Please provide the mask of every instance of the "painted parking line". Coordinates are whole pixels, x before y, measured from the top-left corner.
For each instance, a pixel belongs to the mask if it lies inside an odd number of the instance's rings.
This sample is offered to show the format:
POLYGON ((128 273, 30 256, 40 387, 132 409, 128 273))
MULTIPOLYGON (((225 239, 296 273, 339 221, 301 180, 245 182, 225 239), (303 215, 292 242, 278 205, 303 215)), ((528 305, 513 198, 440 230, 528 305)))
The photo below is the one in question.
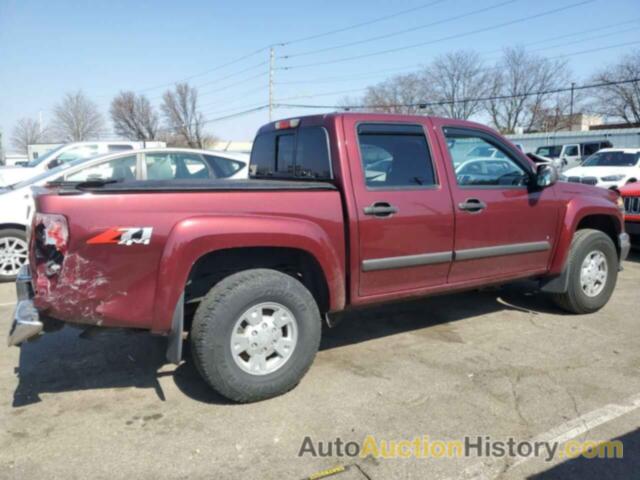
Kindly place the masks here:
MULTIPOLYGON (((629 397, 619 404, 609 404, 568 421, 530 440, 531 443, 540 442, 555 443, 562 444, 600 426, 617 419, 640 408, 640 394, 629 397)), ((494 479, 504 473, 504 463, 497 460, 488 460, 484 462, 478 462, 463 470, 460 475, 454 478, 468 480, 487 480, 494 479)), ((509 465, 508 471, 536 457, 519 457, 509 465)))

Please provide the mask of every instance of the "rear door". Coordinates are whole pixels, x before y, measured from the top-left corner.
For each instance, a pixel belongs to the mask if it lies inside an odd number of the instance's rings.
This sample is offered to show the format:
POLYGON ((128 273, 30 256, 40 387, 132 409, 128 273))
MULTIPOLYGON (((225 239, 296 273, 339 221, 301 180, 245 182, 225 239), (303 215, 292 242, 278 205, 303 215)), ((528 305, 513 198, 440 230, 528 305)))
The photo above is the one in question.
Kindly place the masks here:
POLYGON ((346 116, 344 122, 358 220, 359 296, 368 297, 396 292, 416 291, 446 283, 453 247, 453 212, 449 190, 442 166, 433 155, 432 147, 433 143, 428 134, 430 121, 426 119, 421 122, 358 122, 357 118, 346 116))
POLYGON ((497 279, 501 277, 531 273, 546 270, 556 235, 558 207, 553 189, 530 189, 528 185, 533 174, 533 167, 520 153, 489 131, 467 127, 448 127, 443 121, 434 120, 442 125, 437 130, 441 136, 440 144, 448 158, 447 165, 455 210, 455 255, 448 281, 452 283, 497 279), (468 153, 479 147, 488 145, 495 147, 499 152, 498 157, 484 158, 469 157, 468 153), (469 169, 470 165, 480 168, 469 169))

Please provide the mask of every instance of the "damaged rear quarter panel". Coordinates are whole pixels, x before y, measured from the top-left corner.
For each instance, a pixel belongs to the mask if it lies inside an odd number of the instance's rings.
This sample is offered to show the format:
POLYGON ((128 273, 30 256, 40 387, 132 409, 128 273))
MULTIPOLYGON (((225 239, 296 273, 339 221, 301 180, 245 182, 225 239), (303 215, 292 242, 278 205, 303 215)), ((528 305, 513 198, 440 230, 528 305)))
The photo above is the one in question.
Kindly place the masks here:
POLYGON ((36 272, 35 282, 36 294, 34 300, 37 307, 53 317, 70 322, 118 327, 149 328, 152 320, 152 307, 158 266, 163 244, 163 230, 169 230, 168 224, 170 220, 157 212, 141 211, 132 196, 102 195, 89 194, 62 196, 50 194, 36 197, 37 210, 46 213, 63 213, 69 224, 69 243, 60 274, 48 278, 32 263, 32 271, 36 272), (146 226, 152 222, 155 228, 149 245, 87 244, 89 239, 102 232, 114 227, 146 226))
POLYGON ((36 197, 37 212, 63 214, 69 223, 69 247, 58 277, 47 278, 32 265, 37 292, 34 301, 39 310, 64 321, 115 327, 149 329, 157 333, 167 333, 175 300, 183 290, 186 276, 197 256, 189 256, 196 251, 203 253, 222 248, 250 246, 288 246, 303 249, 315 254, 328 279, 333 304, 341 308, 345 301, 345 249, 341 200, 338 191, 289 191, 265 192, 241 191, 149 193, 59 195, 49 194, 36 197), (87 244, 88 240, 110 229, 119 228, 153 227, 149 244, 87 244), (189 234, 183 241, 167 241, 177 225, 191 233, 198 232, 199 239, 189 234), (284 231, 261 228, 266 221, 284 231), (310 209, 308 205, 319 205, 323 207, 310 209), (180 251, 188 244, 191 248, 180 251))

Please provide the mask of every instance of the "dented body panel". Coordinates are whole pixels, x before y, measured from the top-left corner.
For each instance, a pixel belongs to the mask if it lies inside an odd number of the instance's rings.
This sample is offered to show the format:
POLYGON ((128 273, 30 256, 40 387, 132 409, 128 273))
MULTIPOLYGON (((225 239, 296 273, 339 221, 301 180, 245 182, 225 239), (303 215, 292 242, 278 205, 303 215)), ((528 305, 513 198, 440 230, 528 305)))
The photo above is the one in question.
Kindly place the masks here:
POLYGON ((321 266, 330 284, 332 309, 343 309, 345 303, 344 240, 342 212, 339 192, 335 191, 291 191, 271 192, 266 202, 263 193, 243 192, 186 193, 161 195, 155 194, 88 194, 70 196, 51 194, 36 197, 36 211, 43 213, 63 212, 69 224, 69 246, 60 273, 52 278, 44 274, 42 265, 36 265, 32 255, 31 266, 36 294, 34 300, 38 309, 53 317, 72 322, 109 326, 150 329, 158 333, 168 331, 174 307, 182 291, 191 267, 200 256, 215 250, 237 247, 279 246, 303 249, 313 255, 321 266), (113 227, 152 226, 153 232, 148 244, 90 243, 91 239, 113 227), (309 213, 310 204, 322 206, 309 213))

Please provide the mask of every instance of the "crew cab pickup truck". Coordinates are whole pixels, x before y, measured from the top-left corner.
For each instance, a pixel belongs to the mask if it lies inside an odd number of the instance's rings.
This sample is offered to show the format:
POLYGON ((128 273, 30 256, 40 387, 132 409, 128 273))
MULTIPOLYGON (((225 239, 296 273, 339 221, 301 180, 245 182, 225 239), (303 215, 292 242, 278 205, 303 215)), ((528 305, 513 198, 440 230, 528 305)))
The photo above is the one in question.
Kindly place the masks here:
POLYGON ((622 202, 617 192, 580 184, 557 182, 557 171, 548 164, 536 166, 525 154, 490 128, 470 122, 429 117, 350 113, 311 116, 270 123, 259 130, 252 149, 249 181, 96 182, 64 186, 36 196, 36 212, 30 234, 30 260, 16 281, 19 300, 9 341, 13 346, 53 328, 57 322, 145 330, 168 337, 168 359, 179 363, 184 334, 188 333, 194 363, 208 385, 223 395, 241 403, 276 396, 294 387, 310 367, 319 345, 323 318, 332 323, 340 311, 413 297, 474 289, 524 278, 537 279, 563 309, 577 313, 595 312, 607 303, 616 284, 618 269, 630 249, 623 221, 622 202), (501 151, 500 160, 475 156, 485 146, 501 151), (479 167, 456 174, 456 166, 472 161, 479 167))

